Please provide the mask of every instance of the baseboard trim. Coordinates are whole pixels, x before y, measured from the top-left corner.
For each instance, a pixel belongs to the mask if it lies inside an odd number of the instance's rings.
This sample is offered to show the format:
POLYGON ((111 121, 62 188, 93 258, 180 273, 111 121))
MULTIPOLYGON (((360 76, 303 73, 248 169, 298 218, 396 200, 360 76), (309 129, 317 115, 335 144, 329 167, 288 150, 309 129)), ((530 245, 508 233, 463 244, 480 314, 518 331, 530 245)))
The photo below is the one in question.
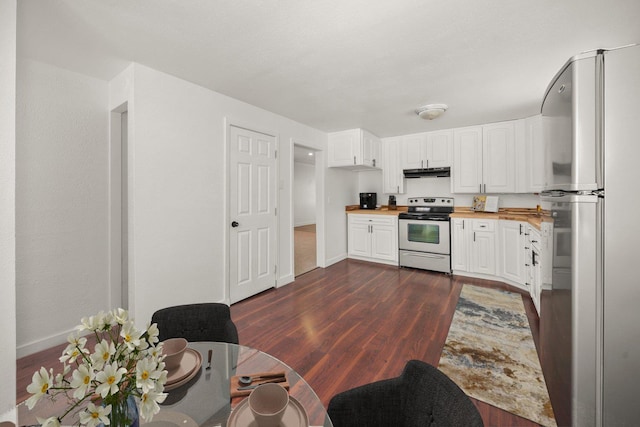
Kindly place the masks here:
POLYGON ((338 256, 331 258, 325 260, 325 265, 321 267, 327 267, 343 260, 347 259, 347 254, 345 253, 338 256))
POLYGON ((529 289, 525 285, 519 284, 509 279, 503 277, 485 274, 479 273, 473 273, 462 271, 457 270, 453 270, 452 274, 454 275, 482 279, 495 281, 502 282, 525 292, 529 292, 529 289))
POLYGON ((15 423, 17 426, 17 408, 15 407, 10 410, 9 411, 2 414, 0 414, 0 423, 5 421, 9 421, 15 423))
POLYGON ((19 358, 27 356, 56 346, 67 342, 67 338, 71 333, 75 331, 75 328, 50 336, 42 339, 25 344, 17 346, 16 351, 16 357, 19 358))
POLYGON ((295 278, 293 274, 290 274, 279 278, 278 281, 277 286, 275 287, 279 288, 291 283, 294 282, 295 278))

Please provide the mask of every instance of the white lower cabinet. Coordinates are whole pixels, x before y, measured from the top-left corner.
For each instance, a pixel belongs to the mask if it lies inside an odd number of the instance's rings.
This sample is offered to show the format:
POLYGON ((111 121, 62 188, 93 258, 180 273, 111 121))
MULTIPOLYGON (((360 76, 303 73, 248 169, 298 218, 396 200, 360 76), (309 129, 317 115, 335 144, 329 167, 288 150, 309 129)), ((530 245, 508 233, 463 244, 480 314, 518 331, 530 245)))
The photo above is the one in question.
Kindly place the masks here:
POLYGON ((499 275, 520 285, 524 285, 526 281, 526 268, 525 264, 526 248, 525 235, 529 227, 528 223, 520 221, 501 220, 499 223, 499 236, 500 242, 498 246, 499 250, 499 275))
POLYGON ((549 258, 550 245, 548 237, 541 239, 546 233, 523 221, 471 219, 465 218, 451 218, 452 268, 453 273, 494 280, 503 280, 507 283, 529 292, 539 315, 541 293, 544 281, 550 281, 546 276, 550 275, 549 258))
POLYGON ((452 221, 452 268, 454 271, 465 271, 471 273, 477 273, 489 275, 496 275, 496 246, 495 229, 497 220, 454 218, 452 221))
POLYGON ((496 220, 473 220, 471 249, 470 266, 470 271, 485 274, 495 274, 496 270, 495 266, 496 262, 496 247, 495 228, 496 220))
POLYGON ((383 263, 393 265, 398 265, 398 223, 397 216, 393 215, 377 215, 355 214, 348 214, 348 257, 358 259, 383 263))
MULTIPOLYGON (((451 255, 452 271, 468 271, 469 269, 467 236, 465 230, 465 219, 461 218, 451 218, 451 255)), ((466 221, 470 222, 470 220, 466 220, 466 221)))
POLYGON ((530 263, 528 267, 530 272, 528 276, 529 280, 529 291, 535 307, 540 316, 540 302, 542 287, 542 267, 543 259, 541 251, 541 233, 536 229, 532 227, 528 227, 528 235, 529 241, 528 245, 530 252, 530 263))

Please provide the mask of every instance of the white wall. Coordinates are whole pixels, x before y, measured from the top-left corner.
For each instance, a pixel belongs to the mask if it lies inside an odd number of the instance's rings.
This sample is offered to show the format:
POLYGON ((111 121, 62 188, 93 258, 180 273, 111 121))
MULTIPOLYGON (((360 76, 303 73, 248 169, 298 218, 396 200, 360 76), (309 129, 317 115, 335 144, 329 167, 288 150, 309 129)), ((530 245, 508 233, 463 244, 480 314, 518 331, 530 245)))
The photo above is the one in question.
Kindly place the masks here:
MULTIPOLYGON (((129 136, 130 293, 130 308, 138 323, 145 323, 156 309, 169 305, 198 301, 229 301, 226 288, 225 123, 234 123, 277 135, 279 143, 279 286, 293 281, 293 211, 291 205, 293 190, 292 153, 294 142, 322 151, 326 149, 326 134, 288 119, 135 63, 109 83, 26 59, 19 60, 16 179, 18 192, 16 257, 18 289, 17 301, 18 357, 61 342, 82 316, 113 307, 109 282, 114 279, 110 264, 110 183, 110 111, 124 102, 128 102, 129 136)), ((327 242, 323 252, 327 265, 346 256, 346 233, 343 210, 356 189, 354 176, 343 171, 328 171, 320 165, 315 174, 318 186, 317 204, 323 221, 317 226, 327 242), (325 188, 333 189, 326 196, 325 188)))
POLYGON ((17 342, 19 356, 59 343, 79 322, 80 318, 109 308, 108 291, 108 119, 107 105, 108 87, 106 82, 30 60, 21 58, 18 62, 17 101, 16 195, 16 218, 17 342))
POLYGON ((315 167, 313 164, 298 162, 294 162, 294 177, 293 181, 294 189, 294 195, 293 199, 294 205, 294 226, 302 226, 316 223, 316 190, 315 167))
POLYGON ((327 228, 326 233, 326 266, 347 258, 347 218, 344 206, 359 203, 358 176, 358 172, 354 172, 337 168, 329 168, 326 170, 325 189, 325 195, 326 207, 325 211, 327 228))
POLYGON ((16 355, 16 317, 15 294, 16 288, 15 259, 15 164, 16 120, 16 15, 17 4, 15 0, 2 0, 0 4, 0 172, 0 323, 2 327, 2 337, 0 341, 0 410, 0 421, 15 421, 16 377, 15 363, 16 355))
POLYGON ((294 140, 304 141, 305 145, 324 149, 327 137, 324 133, 269 112, 141 65, 135 65, 111 84, 110 107, 116 106, 127 100, 129 113, 130 181, 130 230, 132 265, 130 271, 131 307, 137 320, 148 319, 156 309, 169 305, 199 301, 228 301, 226 282, 227 246, 226 190, 225 122, 276 135, 279 142, 279 270, 278 285, 293 281, 293 254, 291 249, 293 218, 290 208, 292 188, 291 158, 294 140))

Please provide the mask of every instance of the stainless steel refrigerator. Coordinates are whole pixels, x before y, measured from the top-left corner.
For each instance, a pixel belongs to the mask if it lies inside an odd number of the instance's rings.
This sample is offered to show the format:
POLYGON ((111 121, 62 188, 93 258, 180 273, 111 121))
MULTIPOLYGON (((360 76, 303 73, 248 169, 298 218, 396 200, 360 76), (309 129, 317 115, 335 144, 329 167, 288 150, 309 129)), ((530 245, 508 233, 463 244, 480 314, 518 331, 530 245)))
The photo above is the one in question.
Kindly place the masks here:
POLYGON ((550 83, 542 104, 542 120, 545 157, 545 190, 542 194, 543 206, 551 210, 553 232, 549 234, 553 251, 543 287, 540 317, 541 361, 558 425, 589 426, 640 426, 640 260, 640 191, 635 193, 636 188, 640 189, 640 45, 582 53, 570 59, 550 83))

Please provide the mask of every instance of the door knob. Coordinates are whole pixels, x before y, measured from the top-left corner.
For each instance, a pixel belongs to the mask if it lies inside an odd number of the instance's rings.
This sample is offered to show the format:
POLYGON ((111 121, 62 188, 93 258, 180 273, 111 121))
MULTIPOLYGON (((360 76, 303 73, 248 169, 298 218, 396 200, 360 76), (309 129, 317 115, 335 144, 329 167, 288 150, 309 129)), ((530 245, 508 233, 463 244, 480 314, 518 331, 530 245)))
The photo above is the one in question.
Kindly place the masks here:
POLYGON ((239 223, 237 221, 233 221, 231 224, 232 228, 233 226, 234 228, 239 226, 239 223))

